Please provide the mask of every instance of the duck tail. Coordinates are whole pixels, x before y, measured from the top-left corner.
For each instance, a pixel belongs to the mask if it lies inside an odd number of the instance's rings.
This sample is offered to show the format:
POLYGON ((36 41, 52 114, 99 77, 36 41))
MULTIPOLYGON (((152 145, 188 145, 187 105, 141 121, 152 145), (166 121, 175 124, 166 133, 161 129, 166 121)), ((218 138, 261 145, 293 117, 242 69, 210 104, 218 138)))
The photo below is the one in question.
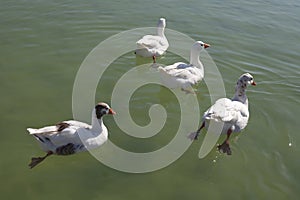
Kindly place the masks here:
POLYGON ((161 67, 158 67, 158 69, 161 75, 162 75, 162 79, 171 77, 173 76, 169 74, 167 70, 163 67, 159 66, 161 67))
POLYGON ((32 134, 36 139, 42 143, 45 143, 45 139, 44 139, 43 135, 40 134, 43 133, 40 129, 28 128, 27 129, 27 130, 31 136, 32 134))
POLYGON ((163 68, 165 67, 160 67, 162 66, 158 67, 158 70, 163 73, 167 74, 165 69, 163 68))
POLYGON ((31 128, 27 128, 27 132, 28 130, 29 134, 33 135, 31 134, 35 134, 38 133, 38 129, 31 128))
POLYGON ((27 132, 28 131, 30 135, 39 134, 45 134, 56 133, 58 130, 57 126, 48 126, 46 127, 45 127, 37 129, 31 128, 27 128, 27 132))

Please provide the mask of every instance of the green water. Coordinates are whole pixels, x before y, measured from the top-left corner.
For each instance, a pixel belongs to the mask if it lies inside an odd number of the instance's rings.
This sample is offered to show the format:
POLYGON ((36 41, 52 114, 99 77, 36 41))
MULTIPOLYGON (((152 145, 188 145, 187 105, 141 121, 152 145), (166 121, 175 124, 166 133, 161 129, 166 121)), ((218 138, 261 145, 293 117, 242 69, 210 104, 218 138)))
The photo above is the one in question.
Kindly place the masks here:
MULTIPOLYGON (((1 89, 0 108, 0 145, 0 199, 174 199, 298 199, 300 193, 299 130, 300 74, 299 70, 300 30, 300 2, 295 0, 280 1, 276 0, 264 1, 201 1, 157 0, 151 1, 58 1, 1 1, 0 9, 0 85, 1 89), (52 156, 39 166, 32 170, 27 168, 31 156, 43 155, 35 140, 26 133, 26 127, 39 127, 72 118, 72 91, 76 74, 82 62, 91 50, 101 42, 110 36, 129 29, 154 26, 161 15, 167 19, 167 27, 185 34, 196 40, 202 40, 211 44, 208 52, 218 66, 223 78, 228 98, 233 95, 233 87, 240 74, 246 71, 252 73, 258 86, 249 88, 248 93, 251 115, 247 128, 237 137, 232 137, 232 156, 223 155, 213 150, 205 159, 198 159, 198 152, 204 135, 191 145, 181 158, 166 168, 148 174, 130 174, 117 171, 102 164, 87 152, 67 157, 52 156)), ((105 119, 113 142, 125 149, 137 152, 146 152, 158 149, 168 143, 174 136, 173 131, 178 127, 178 103, 169 91, 156 85, 147 85, 138 89, 132 97, 130 112, 136 123, 142 126, 149 123, 148 109, 151 104, 158 103, 168 108, 168 120, 162 132, 149 140, 134 139, 125 135, 110 116, 105 119)), ((113 85, 121 75, 136 65, 135 55, 129 52, 113 63, 99 83, 95 100, 110 102, 113 85)), ((211 104, 205 83, 201 82, 197 87, 201 113, 211 104)), ((165 57, 159 60, 165 65, 181 60, 178 56, 168 52, 165 57)))

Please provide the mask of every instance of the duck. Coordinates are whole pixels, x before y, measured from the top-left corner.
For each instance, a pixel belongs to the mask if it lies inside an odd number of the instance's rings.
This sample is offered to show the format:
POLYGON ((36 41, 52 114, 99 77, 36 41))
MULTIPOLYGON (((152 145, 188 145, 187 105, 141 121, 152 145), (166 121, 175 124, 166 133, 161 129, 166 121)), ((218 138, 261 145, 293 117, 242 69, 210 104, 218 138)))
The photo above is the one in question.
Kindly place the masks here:
POLYGON ((101 102, 96 105, 92 111, 92 121, 91 125, 87 124, 83 122, 72 120, 63 121, 51 126, 47 126, 42 128, 34 129, 36 128, 26 128, 30 135, 34 136, 40 145, 42 150, 46 152, 46 155, 42 157, 33 157, 29 165, 31 169, 40 163, 44 160, 51 155, 70 155, 81 152, 96 148, 100 146, 107 141, 108 137, 108 131, 105 125, 104 125, 102 117, 105 115, 110 114, 112 115, 117 114, 110 107, 107 103, 101 102))
POLYGON ((157 29, 157 35, 146 35, 136 42, 137 45, 137 49, 135 50, 135 54, 144 57, 152 57, 153 61, 153 63, 156 63, 156 57, 163 55, 166 51, 168 49, 169 45, 168 41, 164 33, 166 25, 166 19, 164 18, 160 18, 158 22, 157 29))
POLYGON ((201 41, 196 41, 192 46, 190 53, 190 62, 189 64, 182 62, 177 62, 171 65, 170 65, 163 67, 158 67, 158 69, 160 73, 163 84, 169 88, 175 88, 179 87, 184 91, 188 93, 193 93, 192 91, 188 90, 189 87, 196 84, 204 78, 204 69, 203 65, 199 59, 200 53, 203 49, 210 47, 210 44, 205 43, 201 41))
POLYGON ((217 146, 219 151, 228 155, 232 154, 229 143, 229 140, 232 133, 237 133, 242 131, 247 125, 249 117, 248 99, 246 95, 246 90, 248 85, 256 86, 256 82, 254 81, 253 76, 249 73, 243 73, 239 78, 235 87, 235 93, 232 99, 226 98, 221 98, 216 101, 203 115, 202 119, 202 123, 198 130, 188 135, 188 138, 195 141, 203 128, 208 128, 210 121, 214 121, 214 122, 223 124, 223 128, 221 134, 226 134, 227 136, 225 140, 222 144, 217 146))

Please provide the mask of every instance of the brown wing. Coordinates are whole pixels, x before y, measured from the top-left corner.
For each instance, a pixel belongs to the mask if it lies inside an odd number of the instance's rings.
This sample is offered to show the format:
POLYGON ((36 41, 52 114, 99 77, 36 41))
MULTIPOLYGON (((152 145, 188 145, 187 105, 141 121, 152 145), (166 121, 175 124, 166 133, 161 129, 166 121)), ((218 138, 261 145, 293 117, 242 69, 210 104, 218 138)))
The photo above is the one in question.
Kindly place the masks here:
POLYGON ((61 122, 56 124, 57 130, 59 132, 60 132, 66 128, 68 128, 70 125, 69 124, 64 122, 61 122))

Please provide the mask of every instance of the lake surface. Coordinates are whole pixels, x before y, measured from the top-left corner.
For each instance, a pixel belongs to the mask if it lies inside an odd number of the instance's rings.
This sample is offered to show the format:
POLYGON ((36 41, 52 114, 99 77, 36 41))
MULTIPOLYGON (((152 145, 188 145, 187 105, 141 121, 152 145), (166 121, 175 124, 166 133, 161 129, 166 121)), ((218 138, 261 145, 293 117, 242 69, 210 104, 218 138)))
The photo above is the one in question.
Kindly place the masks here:
MULTIPOLYGON (((164 0, 156 1, 79 1, 21 1, 11 0, 1 2, 0 11, 0 70, 1 94, 0 147, 0 195, 1 199, 162 199, 298 199, 300 194, 300 174, 299 170, 300 137, 299 133, 300 73, 299 58, 300 42, 300 2, 295 0, 243 1, 195 1, 164 0), (32 156, 42 156, 43 154, 34 138, 26 133, 26 127, 40 127, 73 118, 72 101, 74 81, 82 63, 90 52, 101 42, 118 33, 137 28, 155 26, 159 17, 167 18, 167 28, 185 34, 195 40, 201 40, 212 45, 206 51, 216 64, 224 82, 227 97, 232 97, 237 78, 244 72, 250 72, 257 83, 257 87, 249 87, 247 94, 249 101, 251 114, 248 125, 243 132, 231 138, 232 156, 223 155, 216 151, 216 147, 203 159, 198 159, 198 151, 206 134, 201 134, 198 140, 194 142, 180 158, 165 168, 153 172, 136 174, 122 172, 104 165, 87 152, 67 157, 55 156, 49 158, 36 168, 29 170, 27 166, 32 156)), ((146 126, 150 121, 148 110, 154 104, 165 106, 168 117, 164 127, 157 135, 145 139, 129 137, 116 123, 113 117, 109 116, 104 119, 110 133, 110 140, 119 147, 134 152, 150 152, 162 148, 173 139, 178 128, 181 114, 179 102, 171 91, 157 84, 150 84, 142 86, 132 95, 129 107, 132 118, 138 126, 146 126)), ((95 99, 83 96, 83 101, 92 102, 104 101, 111 104, 112 91, 117 81, 123 74, 142 63, 151 64, 151 59, 136 60, 134 53, 130 51, 116 59, 105 71, 98 84, 95 99)), ((199 104, 199 117, 211 105, 210 96, 205 80, 195 87, 199 104)), ((157 62, 167 65, 184 59, 172 52, 168 53, 157 62)), ((89 116, 82 120, 90 122, 89 116)), ((187 55, 191 49, 186 49, 187 55)), ((225 138, 221 137, 219 143, 225 138)))

